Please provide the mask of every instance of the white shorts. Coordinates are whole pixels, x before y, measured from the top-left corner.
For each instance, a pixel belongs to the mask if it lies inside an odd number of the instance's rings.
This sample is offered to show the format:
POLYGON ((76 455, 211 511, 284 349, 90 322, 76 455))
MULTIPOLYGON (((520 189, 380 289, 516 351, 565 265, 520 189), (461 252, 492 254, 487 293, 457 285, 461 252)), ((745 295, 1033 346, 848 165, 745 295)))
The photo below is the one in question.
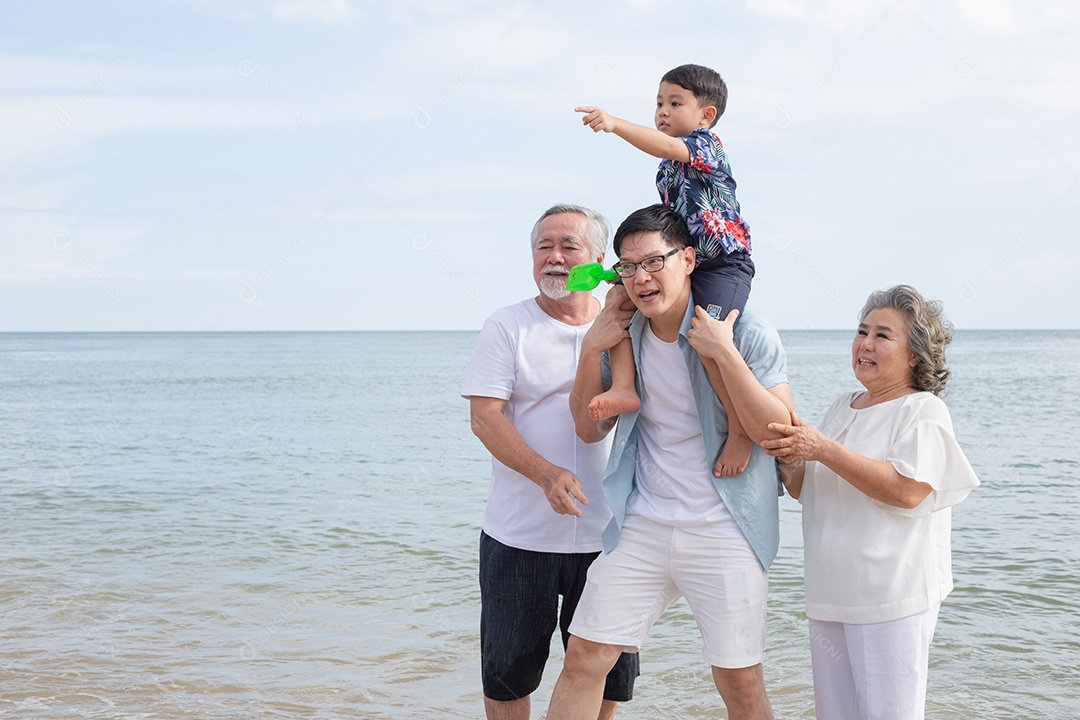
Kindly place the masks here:
POLYGON ((596 559, 588 570, 588 580, 569 632, 585 640, 636 649, 641 646, 655 621, 681 596, 685 597, 704 640, 703 655, 710 665, 722 668, 742 668, 760 664, 763 658, 768 577, 744 536, 719 538, 703 536, 633 515, 627 517, 616 547, 596 559))
POLYGON ((820 720, 853 719, 923 720, 927 685, 929 651, 940 607, 939 603, 922 613, 892 621, 872 624, 850 624, 809 620, 811 652, 816 714, 820 720))

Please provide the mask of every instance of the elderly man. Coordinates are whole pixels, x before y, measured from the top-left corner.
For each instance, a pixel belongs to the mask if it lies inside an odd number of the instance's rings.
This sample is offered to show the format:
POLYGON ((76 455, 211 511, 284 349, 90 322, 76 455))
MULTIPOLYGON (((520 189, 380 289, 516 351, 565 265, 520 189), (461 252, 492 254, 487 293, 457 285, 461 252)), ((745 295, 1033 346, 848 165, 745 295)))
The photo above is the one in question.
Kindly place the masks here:
MULTIPOLYGON (((548 720, 596 717, 604 675, 621 651, 637 650, 663 611, 682 595, 687 600, 704 641, 704 657, 711 666, 714 682, 733 720, 773 718, 762 676, 767 570, 778 549, 778 479, 774 460, 755 445, 746 472, 734 477, 716 477, 712 470, 726 438, 726 416, 708 375, 720 373, 746 431, 756 444, 767 438, 769 422, 788 422, 792 406, 783 348, 773 327, 750 308, 718 322, 693 303, 689 277, 696 263, 685 225, 673 211, 657 204, 632 213, 615 233, 614 247, 621 260, 616 267, 638 312, 628 328, 636 361, 640 410, 620 416, 602 489, 615 515, 604 534, 605 554, 594 563, 573 622, 565 663, 551 699, 548 720)), ((621 318, 606 310, 586 336, 570 400, 578 435, 589 443, 605 440, 611 426, 594 422, 586 404, 611 382, 605 352, 627 335, 621 318)))
MULTIPOLYGON (((560 625, 565 647, 570 621, 585 583, 587 569, 602 548, 601 533, 613 515, 602 499, 600 485, 610 443, 587 444, 576 437, 568 401, 584 336, 601 310, 591 293, 566 291, 569 268, 603 259, 609 232, 606 220, 593 210, 562 204, 545 211, 532 230, 533 276, 541 294, 493 313, 482 328, 461 394, 470 400, 472 430, 493 456, 489 497, 482 524, 479 557, 481 597, 481 654, 485 708, 488 719, 526 720, 530 714, 530 695, 539 685, 556 623, 560 625)), ((637 654, 623 654, 601 674, 597 702, 590 719, 614 717, 616 702, 630 700, 638 668, 637 654)), ((633 310, 607 312, 610 321, 627 325, 633 310)))

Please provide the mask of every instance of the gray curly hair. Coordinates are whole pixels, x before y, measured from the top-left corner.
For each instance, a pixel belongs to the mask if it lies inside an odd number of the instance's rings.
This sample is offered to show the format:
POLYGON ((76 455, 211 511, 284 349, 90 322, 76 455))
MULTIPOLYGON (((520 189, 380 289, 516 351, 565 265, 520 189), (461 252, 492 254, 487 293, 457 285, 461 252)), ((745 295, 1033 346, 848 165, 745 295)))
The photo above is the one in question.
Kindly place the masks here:
POLYGON ((909 347, 918 360, 912 371, 912 385, 918 390, 940 395, 945 388, 950 372, 946 365, 946 349, 953 338, 953 325, 944 316, 942 303, 937 300, 927 300, 910 285, 898 285, 891 288, 872 292, 858 316, 861 323, 875 309, 891 308, 901 312, 907 321, 909 347))

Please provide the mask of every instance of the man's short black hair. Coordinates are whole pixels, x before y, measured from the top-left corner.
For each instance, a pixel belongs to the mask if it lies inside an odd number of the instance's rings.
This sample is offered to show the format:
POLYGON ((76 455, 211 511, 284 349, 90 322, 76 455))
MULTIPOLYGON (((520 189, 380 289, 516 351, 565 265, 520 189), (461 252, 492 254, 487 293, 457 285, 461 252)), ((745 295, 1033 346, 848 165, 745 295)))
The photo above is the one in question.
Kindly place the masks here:
POLYGON ((632 234, 656 231, 660 233, 665 243, 670 247, 677 249, 681 249, 690 245, 690 235, 686 224, 678 214, 662 204, 656 204, 632 212, 620 225, 614 234, 613 247, 616 254, 621 256, 621 245, 624 238, 632 234))
POLYGON ((693 64, 687 64, 672 69, 663 76, 661 81, 671 83, 689 90, 703 107, 711 105, 716 107, 717 115, 710 127, 715 126, 716 121, 725 112, 728 93, 726 83, 718 73, 710 68, 693 64))

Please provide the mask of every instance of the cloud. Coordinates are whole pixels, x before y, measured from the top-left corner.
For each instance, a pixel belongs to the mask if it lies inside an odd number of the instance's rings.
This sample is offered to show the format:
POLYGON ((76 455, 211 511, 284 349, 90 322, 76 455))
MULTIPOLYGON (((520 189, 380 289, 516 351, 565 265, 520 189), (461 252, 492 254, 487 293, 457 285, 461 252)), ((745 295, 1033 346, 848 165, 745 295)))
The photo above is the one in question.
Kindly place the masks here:
POLYGON ((943 29, 936 22, 943 21, 955 30, 958 25, 984 36, 1020 37, 1041 31, 1051 31, 1074 25, 1080 18, 1080 7, 1072 0, 1041 0, 1032 4, 1014 0, 957 0, 950 5, 923 0, 786 0, 747 0, 746 10, 768 17, 823 26, 842 33, 863 33, 891 14, 909 14, 935 32, 943 29))
POLYGON ((956 7, 966 22, 978 33, 1007 37, 1018 37, 1042 30, 1058 29, 1070 25, 1074 26, 1080 18, 1080 7, 1072 0, 1044 0, 1034 3, 1021 3, 1014 0, 956 0, 956 7))
POLYGON ((0 224, 5 235, 10 238, 0 254, 0 286, 31 286, 65 278, 113 279, 117 277, 114 263, 133 252, 131 241, 144 233, 145 227, 122 222, 102 223, 96 227, 88 225, 79 233, 55 232, 23 216, 6 217, 0 224))
MULTIPOLYGON (((1075 279, 1080 268, 1080 258, 1074 255, 1068 254, 1057 247, 1049 247, 1035 258, 1016 260, 1016 267, 1024 284, 1029 287, 1037 288, 1043 291, 1054 289, 1065 289, 1072 288, 1075 284, 1075 279)), ((1005 256, 1004 251, 1001 256, 1005 256)))
POLYGON ((791 19, 806 19, 809 12, 807 0, 748 0, 747 9, 772 17, 791 19))
POLYGON ((750 11, 770 17, 787 20, 808 22, 846 33, 865 31, 869 26, 903 1, 887 0, 883 2, 865 2, 865 0, 829 0, 825 2, 809 0, 748 0, 746 8, 750 11))
POLYGON ((352 6, 348 0, 284 0, 275 5, 272 10, 272 15, 280 21, 292 23, 330 25, 360 23, 366 20, 366 16, 361 12, 352 6))
POLYGON ((383 60, 397 69, 423 75, 450 73, 479 64, 483 65, 492 73, 519 78, 514 74, 524 70, 550 70, 547 64, 572 52, 580 45, 580 40, 561 18, 548 10, 543 4, 534 6, 508 6, 480 15, 463 18, 412 32, 393 48, 383 60))
POLYGON ((20 124, 25 124, 24 131, 35 129, 42 135, 58 137, 68 133, 97 136, 122 133, 144 129, 185 128, 214 128, 233 129, 296 125, 298 115, 278 97, 255 98, 248 100, 167 96, 117 97, 100 97, 76 111, 72 111, 50 124, 49 120, 56 116, 64 101, 59 98, 46 98, 0 101, 0 113, 8 114, 10 125, 18 132, 20 124))

